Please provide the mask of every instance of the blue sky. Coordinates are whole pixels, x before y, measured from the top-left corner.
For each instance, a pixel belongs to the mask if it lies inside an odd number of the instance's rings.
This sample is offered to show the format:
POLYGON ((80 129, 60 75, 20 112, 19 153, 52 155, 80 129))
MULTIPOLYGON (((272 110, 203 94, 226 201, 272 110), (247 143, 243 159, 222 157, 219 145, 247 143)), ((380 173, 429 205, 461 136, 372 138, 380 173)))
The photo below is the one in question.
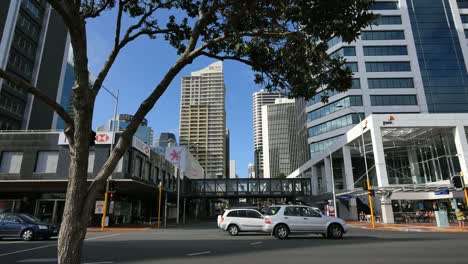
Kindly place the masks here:
MULTIPOLYGON (((120 96, 119 113, 133 114, 141 103, 158 83, 177 58, 175 50, 162 39, 151 40, 145 37, 139 39, 128 46, 121 52, 104 85, 111 90, 120 89, 120 96)), ((232 61, 224 61, 224 73, 226 89, 226 103, 227 127, 230 131, 230 158, 236 161, 236 172, 241 177, 246 177, 248 163, 253 163, 252 93, 262 88, 253 82, 253 73, 248 66, 232 61)), ((175 79, 147 117, 150 126, 154 128, 155 136, 162 132, 174 132, 178 138, 180 106, 180 85, 182 76, 188 76, 192 72, 204 68, 216 60, 200 57, 184 69, 175 79)), ((113 45, 114 19, 113 13, 108 13, 87 23, 89 64, 94 76, 98 73, 113 45)), ((103 90, 97 98, 93 123, 95 128, 113 116, 114 99, 103 90)))

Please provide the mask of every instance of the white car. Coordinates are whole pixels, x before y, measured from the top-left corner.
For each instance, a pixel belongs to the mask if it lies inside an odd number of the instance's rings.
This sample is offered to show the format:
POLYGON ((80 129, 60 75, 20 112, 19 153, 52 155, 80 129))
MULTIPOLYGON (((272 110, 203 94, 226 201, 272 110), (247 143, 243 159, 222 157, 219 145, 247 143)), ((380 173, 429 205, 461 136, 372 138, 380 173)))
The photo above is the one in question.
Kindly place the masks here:
POLYGON ((218 227, 227 232, 232 236, 238 235, 240 231, 241 232, 262 232, 265 222, 264 218, 262 214, 256 210, 252 209, 233 209, 229 210, 226 210, 222 216, 218 216, 218 227))
POLYGON ((271 234, 280 239, 286 239, 290 233, 314 233, 323 235, 324 237, 335 238, 342 238, 343 234, 347 232, 348 228, 344 220, 339 218, 326 216, 319 212, 317 208, 299 205, 275 205, 267 208, 265 215, 265 223, 262 230, 271 234))

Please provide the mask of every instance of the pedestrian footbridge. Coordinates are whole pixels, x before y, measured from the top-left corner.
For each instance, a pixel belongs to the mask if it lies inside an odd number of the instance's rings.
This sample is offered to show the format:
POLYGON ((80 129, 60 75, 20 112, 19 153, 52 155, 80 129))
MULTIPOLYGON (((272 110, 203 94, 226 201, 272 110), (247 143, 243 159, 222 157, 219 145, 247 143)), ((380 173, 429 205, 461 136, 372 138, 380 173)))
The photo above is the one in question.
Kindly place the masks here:
POLYGON ((254 197, 278 197, 291 198, 307 196, 311 196, 311 183, 310 179, 306 178, 282 179, 272 178, 270 179, 196 179, 186 180, 184 183, 184 194, 186 197, 197 198, 212 198, 217 197, 221 198, 254 197))

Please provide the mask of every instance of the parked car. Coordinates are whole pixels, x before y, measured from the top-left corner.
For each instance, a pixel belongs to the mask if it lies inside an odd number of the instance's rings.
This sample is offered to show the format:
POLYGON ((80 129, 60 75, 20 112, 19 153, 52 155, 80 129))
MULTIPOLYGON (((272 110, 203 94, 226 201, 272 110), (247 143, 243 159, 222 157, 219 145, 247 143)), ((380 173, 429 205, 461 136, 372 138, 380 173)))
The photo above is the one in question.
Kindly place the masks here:
POLYGON ((307 206, 295 205, 279 205, 270 207, 266 210, 265 219, 265 223, 262 230, 271 234, 280 239, 286 239, 290 233, 313 233, 320 234, 325 237, 338 239, 342 237, 348 230, 346 223, 343 219, 323 215, 317 208, 307 206))
POLYGON ((256 210, 252 209, 233 209, 229 210, 226 210, 222 216, 218 218, 218 226, 223 230, 228 232, 231 236, 235 236, 239 234, 239 232, 262 232, 263 226, 265 223, 264 218, 262 214, 256 210))
POLYGON ((16 213, 4 213, 0 215, 0 238, 7 237, 17 237, 22 239, 28 241, 41 238, 43 239, 47 239, 58 234, 58 230, 56 226, 51 224, 41 222, 40 220, 28 214, 16 213))

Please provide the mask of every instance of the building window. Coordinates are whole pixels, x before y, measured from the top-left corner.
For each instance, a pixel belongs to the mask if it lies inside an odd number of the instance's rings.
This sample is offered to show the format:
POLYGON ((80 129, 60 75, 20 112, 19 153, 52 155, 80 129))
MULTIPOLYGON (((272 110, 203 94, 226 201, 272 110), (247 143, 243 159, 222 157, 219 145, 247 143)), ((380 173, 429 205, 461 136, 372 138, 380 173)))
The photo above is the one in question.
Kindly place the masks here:
POLYGON ((402 21, 401 16, 384 16, 382 15, 378 17, 380 18, 375 19, 374 22, 375 24, 380 25, 398 25, 402 24, 402 21))
POLYGON ((352 84, 351 89, 359 89, 361 88, 360 79, 352 79, 352 84))
POLYGON ((330 48, 341 42, 342 42, 342 41, 341 37, 334 37, 327 42, 328 48, 330 48))
POLYGON ((411 71, 411 67, 409 62, 366 62, 366 71, 369 72, 406 72, 411 71))
POLYGON ((391 56, 404 55, 408 55, 408 51, 406 46, 365 46, 363 47, 364 51, 364 55, 367 56, 391 56))
POLYGON ((465 36, 465 38, 468 38, 468 30, 466 29, 464 30, 465 36))
POLYGON ((363 31, 361 37, 362 40, 403 40, 405 39, 404 32, 403 30, 391 30, 387 31, 363 31))
POLYGON ((401 88, 414 88, 414 83, 412 78, 370 78, 369 77, 368 82, 369 89, 382 89, 401 88))
POLYGON ((29 14, 30 14, 37 19, 40 19, 42 15, 43 10, 42 9, 39 5, 39 3, 35 0, 23 0, 22 3, 26 10, 28 10, 29 14))
POLYGON ((345 67, 350 69, 353 72, 358 72, 358 66, 357 62, 347 62, 346 64, 345 62, 345 67))
POLYGON ((417 105, 417 100, 415 95, 371 95, 371 105, 374 106, 396 106, 413 105, 417 105))
POLYGON ((37 159, 36 161, 35 172, 40 173, 55 173, 57 169, 58 159, 59 155, 58 151, 41 151, 39 152, 38 153, 37 159))
POLYGON ((308 121, 312 121, 322 117, 346 108, 352 106, 362 106, 363 104, 362 100, 362 96, 348 96, 325 106, 315 110, 308 113, 307 117, 308 121))
POLYGON ((143 161, 142 158, 137 156, 135 160, 134 176, 135 175, 137 177, 141 177, 142 169, 142 165, 143 161))
POLYGON ((326 89, 317 93, 315 96, 308 100, 308 105, 313 105, 317 103, 321 102, 323 97, 326 96, 330 97, 335 95, 339 92, 335 90, 326 89))
POLYGON ((94 169, 95 156, 95 152, 94 151, 90 151, 89 153, 88 160, 88 173, 93 173, 94 169))
POLYGON ((468 23, 468 15, 461 15, 462 24, 463 23, 468 23))
POLYGON ((156 166, 155 166, 153 171, 153 175, 152 179, 153 183, 158 183, 159 181, 159 168, 156 166))
POLYGON ((468 0, 457 0, 458 8, 468 8, 468 0))
POLYGON ((328 139, 312 143, 309 146, 311 154, 314 153, 320 152, 326 149, 330 146, 334 144, 342 135, 334 137, 328 139))
POLYGON ((356 51, 355 47, 343 47, 330 54, 330 56, 335 58, 336 57, 357 56, 356 55, 356 51))
POLYGON ((21 165, 23 156, 23 152, 9 152, 5 151, 1 153, 0 173, 5 173, 16 174, 20 173, 21 165))
MULTIPOLYGON (((359 123, 359 118, 358 114, 354 113, 353 114, 349 114, 326 122, 310 128, 308 130, 309 137, 312 137, 335 130, 340 128, 359 123)), ((360 112, 360 115, 362 120, 365 116, 361 113, 360 112)))
POLYGON ((399 9, 399 5, 398 1, 378 1, 380 2, 376 2, 369 7, 369 10, 397 10, 399 9))
POLYGON ((145 162, 144 173, 144 180, 150 181, 151 169, 151 164, 149 162, 145 162))

